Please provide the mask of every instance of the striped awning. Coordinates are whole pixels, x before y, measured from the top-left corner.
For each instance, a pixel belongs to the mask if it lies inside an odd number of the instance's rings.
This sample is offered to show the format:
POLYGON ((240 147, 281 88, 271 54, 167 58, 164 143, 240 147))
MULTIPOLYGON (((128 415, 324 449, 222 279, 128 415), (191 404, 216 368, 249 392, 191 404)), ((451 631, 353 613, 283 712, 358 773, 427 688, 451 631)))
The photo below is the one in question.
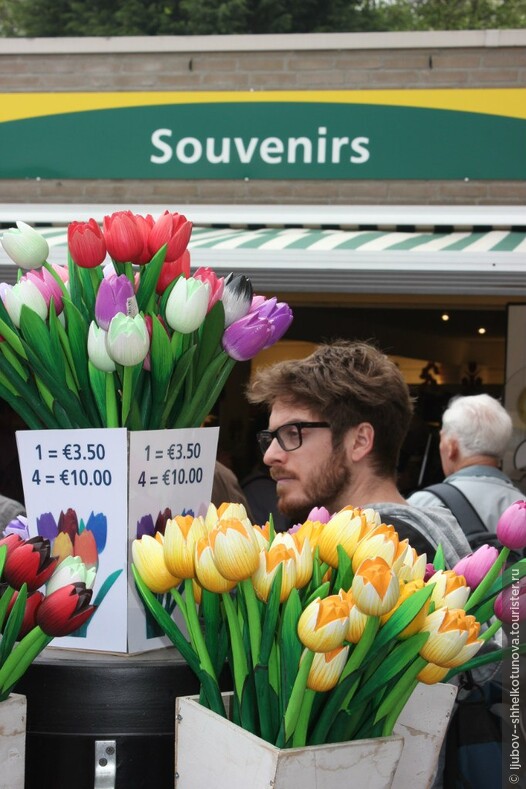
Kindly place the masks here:
MULTIPOLYGON (((439 232, 393 232, 378 230, 347 230, 311 229, 302 227, 243 229, 228 227, 194 227, 190 244, 192 267, 209 266, 221 273, 232 271, 247 274, 258 291, 305 292, 405 293, 417 294, 448 293, 460 294, 526 295, 526 232, 507 230, 439 232)), ((67 241, 66 228, 38 228, 50 243, 50 262, 65 263, 67 258, 67 241)), ((15 275, 14 267, 0 248, 0 280, 13 282, 15 275)))

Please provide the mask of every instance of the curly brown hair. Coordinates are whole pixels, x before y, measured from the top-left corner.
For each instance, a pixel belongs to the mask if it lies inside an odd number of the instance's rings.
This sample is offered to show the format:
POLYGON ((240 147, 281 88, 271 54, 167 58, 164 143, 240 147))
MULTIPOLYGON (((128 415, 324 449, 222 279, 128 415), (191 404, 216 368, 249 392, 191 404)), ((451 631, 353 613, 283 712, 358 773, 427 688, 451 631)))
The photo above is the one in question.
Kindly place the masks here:
POLYGON ((276 400, 306 407, 331 424, 333 448, 338 449, 349 429, 363 422, 368 422, 373 426, 375 435, 371 460, 378 474, 388 476, 395 474, 399 453, 412 417, 413 405, 409 390, 398 367, 372 343, 338 340, 332 343, 322 344, 310 355, 304 359, 282 361, 258 370, 247 390, 247 397, 250 403, 264 405, 270 410, 276 400))

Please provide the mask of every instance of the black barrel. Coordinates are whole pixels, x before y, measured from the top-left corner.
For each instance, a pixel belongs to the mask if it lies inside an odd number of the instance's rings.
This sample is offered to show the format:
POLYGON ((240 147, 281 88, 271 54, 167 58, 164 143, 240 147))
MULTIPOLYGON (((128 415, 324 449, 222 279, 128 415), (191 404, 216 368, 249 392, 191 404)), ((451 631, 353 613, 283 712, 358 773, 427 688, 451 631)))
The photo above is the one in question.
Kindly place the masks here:
POLYGON ((27 696, 26 780, 24 789, 94 789, 96 777, 96 766, 100 774, 105 759, 98 765, 102 742, 115 740, 115 752, 110 748, 102 786, 113 788, 111 774, 113 760, 115 767, 114 789, 174 789, 174 749, 175 697, 197 694, 199 687, 197 679, 176 650, 169 648, 132 656, 122 656, 48 648, 32 665, 15 690, 27 696))

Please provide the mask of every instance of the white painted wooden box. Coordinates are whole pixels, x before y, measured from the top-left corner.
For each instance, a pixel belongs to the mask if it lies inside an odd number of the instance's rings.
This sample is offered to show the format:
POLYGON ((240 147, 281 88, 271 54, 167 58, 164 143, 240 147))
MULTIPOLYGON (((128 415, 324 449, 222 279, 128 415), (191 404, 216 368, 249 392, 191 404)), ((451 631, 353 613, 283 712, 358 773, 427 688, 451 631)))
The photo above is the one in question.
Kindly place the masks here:
POLYGON ((26 697, 19 694, 12 693, 6 700, 0 703, 0 789, 24 789, 25 767, 26 710, 27 708, 26 697))
POLYGON ((456 687, 448 685, 419 685, 404 710, 391 737, 282 750, 246 731, 199 704, 196 696, 176 699, 175 756, 175 789, 301 789, 340 789, 344 786, 357 786, 361 789, 407 789, 408 785, 424 789, 432 784, 442 743, 456 695, 456 687))

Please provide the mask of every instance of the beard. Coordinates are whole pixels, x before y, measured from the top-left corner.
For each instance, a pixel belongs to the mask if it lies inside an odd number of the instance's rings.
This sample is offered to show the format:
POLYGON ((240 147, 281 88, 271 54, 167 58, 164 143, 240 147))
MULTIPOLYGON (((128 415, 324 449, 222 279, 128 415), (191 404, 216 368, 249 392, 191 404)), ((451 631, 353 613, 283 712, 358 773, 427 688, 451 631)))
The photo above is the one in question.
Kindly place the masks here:
MULTIPOLYGON (((295 523, 305 521, 310 511, 315 507, 323 506, 332 513, 341 507, 337 504, 351 481, 351 471, 348 465, 344 450, 333 451, 324 467, 311 473, 302 484, 302 491, 293 496, 280 496, 278 491, 278 509, 295 523)), ((274 478, 279 482, 279 471, 274 478)))

